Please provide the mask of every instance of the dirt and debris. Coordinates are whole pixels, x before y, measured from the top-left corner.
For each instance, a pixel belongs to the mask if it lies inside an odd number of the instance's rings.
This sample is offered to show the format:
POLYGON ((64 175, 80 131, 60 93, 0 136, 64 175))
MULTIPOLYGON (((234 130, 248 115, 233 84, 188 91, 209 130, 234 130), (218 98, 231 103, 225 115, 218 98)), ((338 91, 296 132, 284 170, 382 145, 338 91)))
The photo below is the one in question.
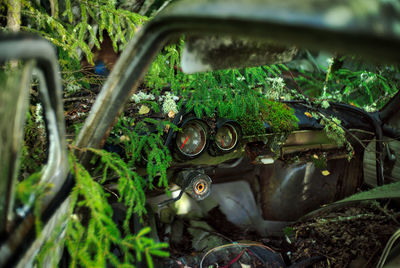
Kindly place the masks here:
MULTIPOLYGON (((219 235, 233 242, 259 243, 268 247, 280 254, 285 262, 286 267, 301 262, 307 262, 302 267, 375 267, 388 240, 395 231, 399 228, 400 212, 374 201, 340 208, 333 211, 323 211, 309 220, 299 221, 285 229, 285 237, 260 237, 256 232, 242 229, 230 223, 218 208, 214 208, 204 220, 213 228, 214 235, 219 235)), ((185 228, 182 242, 171 244, 171 254, 174 259, 175 267, 199 267, 199 261, 206 252, 198 252, 191 247, 193 238, 187 230, 190 226, 189 222, 185 220, 185 228), (177 263, 185 263, 181 266, 177 263)), ((226 265, 226 258, 222 258, 219 265, 226 265)))
POLYGON ((296 223, 293 227, 295 235, 292 243, 295 249, 291 258, 294 262, 304 258, 320 255, 327 258, 317 266, 320 267, 375 267, 376 264, 389 238, 400 226, 397 220, 400 216, 399 212, 380 206, 378 202, 371 202, 363 207, 349 207, 343 208, 325 215, 323 214, 308 221, 296 223))

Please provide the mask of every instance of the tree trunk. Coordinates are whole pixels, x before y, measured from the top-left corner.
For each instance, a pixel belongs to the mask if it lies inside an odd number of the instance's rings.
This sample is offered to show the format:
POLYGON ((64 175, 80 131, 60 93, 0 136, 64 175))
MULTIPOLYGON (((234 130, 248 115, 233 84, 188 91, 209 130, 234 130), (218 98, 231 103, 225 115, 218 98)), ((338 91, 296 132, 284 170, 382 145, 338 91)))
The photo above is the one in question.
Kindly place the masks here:
POLYGON ((7 29, 11 32, 17 32, 20 30, 21 20, 21 1, 19 0, 10 0, 8 1, 7 24, 7 29))

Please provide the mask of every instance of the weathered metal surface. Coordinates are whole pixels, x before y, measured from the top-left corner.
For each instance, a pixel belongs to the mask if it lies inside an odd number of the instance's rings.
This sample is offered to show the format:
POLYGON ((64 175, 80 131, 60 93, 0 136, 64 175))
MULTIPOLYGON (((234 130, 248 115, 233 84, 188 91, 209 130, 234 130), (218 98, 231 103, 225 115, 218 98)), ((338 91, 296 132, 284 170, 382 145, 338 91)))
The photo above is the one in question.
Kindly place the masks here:
POLYGON ((266 165, 260 168, 261 206, 264 219, 269 220, 290 221, 295 220, 309 212, 325 204, 333 202, 353 193, 360 184, 362 175, 361 166, 361 162, 355 158, 350 163, 345 159, 336 159, 327 161, 327 169, 331 173, 325 177, 317 167, 311 162, 306 162, 298 164, 288 164, 281 161, 277 161, 272 165, 266 165))
MULTIPOLYGON (((34 59, 36 64, 36 75, 39 81, 39 87, 41 95, 41 101, 43 105, 47 124, 48 150, 48 161, 42 171, 41 182, 47 185, 52 184, 52 189, 42 200, 41 212, 51 205, 67 178, 69 167, 65 137, 64 115, 61 94, 61 79, 58 67, 57 59, 54 47, 46 41, 29 37, 15 35, 17 36, 8 36, 6 39, 0 36, 0 61, 14 60, 17 59, 22 61, 34 59)), ((18 223, 13 221, 12 217, 7 219, 7 224, 9 225, 8 232, 5 236, 6 240, 0 246, 0 267, 9 262, 12 255, 17 254, 23 255, 23 253, 12 249, 16 249, 23 244, 29 245, 31 241, 27 241, 26 234, 34 229, 34 222, 31 215, 29 214, 18 223)), ((11 204, 12 192, 12 187, 7 193, 8 203, 11 204)), ((10 206, 7 206, 4 213, 8 214, 12 213, 10 206)), ((1 173, 0 181, 7 181, 8 178, 1 173)), ((17 112, 25 114, 27 110, 22 107, 17 107, 22 109, 17 112)), ((13 138, 22 140, 22 134, 19 134, 13 138)), ((24 258, 32 258, 32 256, 25 255, 24 258)), ((18 152, 19 148, 14 148, 14 152, 18 152)), ((14 115, 7 120, 10 122, 14 115)), ((20 115, 18 120, 23 120, 20 115)), ((0 162, 4 162, 1 157, 0 162)), ((28 89, 25 94, 29 93, 28 89)))
MULTIPOLYGON (((389 137, 384 137, 383 139, 388 147, 384 150, 384 154, 385 168, 384 173, 387 178, 392 181, 400 181, 400 141, 393 139, 389 137), (389 153, 393 158, 393 164, 389 157, 389 153)), ((395 129, 400 129, 400 91, 383 109, 379 115, 384 122, 385 120, 385 124, 395 129)), ((372 186, 376 186, 376 168, 374 165, 376 161, 375 148, 375 141, 369 143, 364 153, 364 178, 367 183, 372 186)))
POLYGON ((18 171, 18 165, 19 151, 23 138, 23 132, 29 96, 29 84, 31 77, 33 62, 26 64, 22 69, 15 69, 0 73, 0 136, 0 191, 0 233, 6 230, 7 226, 7 222, 11 221, 12 217, 11 209, 13 202, 13 191, 18 171))
MULTIPOLYGON (((390 149, 390 153, 394 155, 395 161, 394 165, 392 168, 389 172, 392 179, 395 180, 400 181, 400 140, 393 140, 389 139, 388 145, 390 149)), ((395 112, 393 115, 388 118, 388 124, 398 130, 400 129, 400 93, 398 93, 396 97, 398 97, 392 102, 392 106, 389 108, 393 108, 395 112)))
POLYGON ((398 59, 398 54, 391 45, 385 48, 393 50, 389 53, 383 51, 381 41, 398 40, 400 33, 399 26, 400 14, 400 7, 397 1, 365 0, 340 1, 318 0, 297 1, 287 0, 280 1, 274 0, 264 1, 260 0, 250 1, 242 0, 236 1, 205 1, 183 1, 167 10, 159 19, 169 16, 177 18, 190 17, 192 21, 209 19, 211 26, 209 32, 216 33, 230 24, 231 28, 231 33, 236 34, 255 35, 259 38, 267 38, 274 41, 316 48, 360 54, 369 50, 373 55, 364 54, 369 58, 374 56, 379 60, 384 60, 376 56, 385 54, 388 61, 398 59), (363 43, 363 38, 370 39, 371 43, 363 43))
POLYGON ((375 142, 370 142, 367 146, 364 152, 363 161, 363 168, 364 180, 366 184, 373 186, 377 186, 376 175, 376 169, 375 162, 376 164, 375 146, 375 142))
MULTIPOLYGON (((70 198, 67 198, 60 206, 52 216, 47 223, 43 228, 39 236, 35 240, 21 259, 17 262, 16 268, 22 268, 29 267, 34 261, 39 249, 45 244, 48 240, 53 238, 56 245, 65 235, 65 229, 67 222, 68 217, 67 216, 70 209, 70 198), (59 230, 59 233, 55 233, 55 230, 59 230)), ((58 262, 61 257, 63 248, 60 243, 60 247, 55 247, 48 256, 46 256, 43 267, 53 267, 54 261, 58 262)), ((34 221, 34 218, 31 219, 34 221)))
POLYGON ((185 39, 185 44, 182 55, 182 60, 181 64, 183 72, 188 73, 202 72, 223 69, 234 68, 238 68, 271 64, 284 63, 292 60, 297 53, 298 49, 293 46, 289 47, 277 44, 271 41, 263 41, 252 39, 229 36, 219 36, 214 35, 210 36, 190 36, 185 39))
POLYGON ((314 145, 333 144, 334 142, 328 138, 325 131, 319 130, 301 130, 299 131, 294 131, 289 135, 284 144, 284 146, 291 147, 293 146, 314 145))

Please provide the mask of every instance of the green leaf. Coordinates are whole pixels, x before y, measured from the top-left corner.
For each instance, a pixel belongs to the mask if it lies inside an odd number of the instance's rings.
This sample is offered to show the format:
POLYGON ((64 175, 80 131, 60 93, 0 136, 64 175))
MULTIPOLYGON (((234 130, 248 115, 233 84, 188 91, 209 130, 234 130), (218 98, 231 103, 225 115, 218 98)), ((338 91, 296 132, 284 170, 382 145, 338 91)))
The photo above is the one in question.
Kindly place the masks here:
POLYGON ((160 257, 168 257, 170 256, 169 252, 158 250, 151 249, 150 252, 153 255, 160 257))
POLYGON ((149 268, 153 268, 154 266, 151 256, 147 250, 146 249, 145 253, 147 264, 149 268))
POLYGON ((71 0, 66 0, 66 10, 69 22, 72 23, 73 21, 73 15, 71 7, 71 0))
POLYGON ((150 233, 151 229, 150 227, 145 227, 139 231, 137 235, 136 233, 136 237, 138 237, 136 238, 144 236, 149 233, 150 233))

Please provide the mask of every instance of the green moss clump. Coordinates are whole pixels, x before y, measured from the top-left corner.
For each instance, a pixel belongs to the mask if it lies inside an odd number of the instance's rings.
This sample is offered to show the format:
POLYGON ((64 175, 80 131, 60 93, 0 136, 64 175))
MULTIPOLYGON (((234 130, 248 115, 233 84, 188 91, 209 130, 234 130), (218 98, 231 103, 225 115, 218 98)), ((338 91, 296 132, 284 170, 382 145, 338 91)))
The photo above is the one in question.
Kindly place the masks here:
POLYGON ((298 128, 298 119, 294 114, 294 110, 285 104, 280 102, 269 100, 259 98, 259 101, 258 101, 260 108, 258 116, 254 116, 254 113, 249 112, 239 117, 238 121, 242 128, 244 135, 261 135, 266 134, 265 127, 263 122, 267 122, 271 127, 272 131, 278 133, 289 133, 294 130, 298 128))
POLYGON ((269 124, 274 132, 288 133, 298 128, 298 118, 294 114, 294 110, 287 105, 283 103, 275 101, 270 100, 266 100, 262 103, 261 114, 261 119, 269 124))
POLYGON ((260 117, 255 116, 252 114, 248 113, 238 118, 238 121, 242 128, 243 134, 243 135, 247 136, 248 135, 262 135, 266 134, 265 126, 264 126, 263 122, 260 118, 260 117))

